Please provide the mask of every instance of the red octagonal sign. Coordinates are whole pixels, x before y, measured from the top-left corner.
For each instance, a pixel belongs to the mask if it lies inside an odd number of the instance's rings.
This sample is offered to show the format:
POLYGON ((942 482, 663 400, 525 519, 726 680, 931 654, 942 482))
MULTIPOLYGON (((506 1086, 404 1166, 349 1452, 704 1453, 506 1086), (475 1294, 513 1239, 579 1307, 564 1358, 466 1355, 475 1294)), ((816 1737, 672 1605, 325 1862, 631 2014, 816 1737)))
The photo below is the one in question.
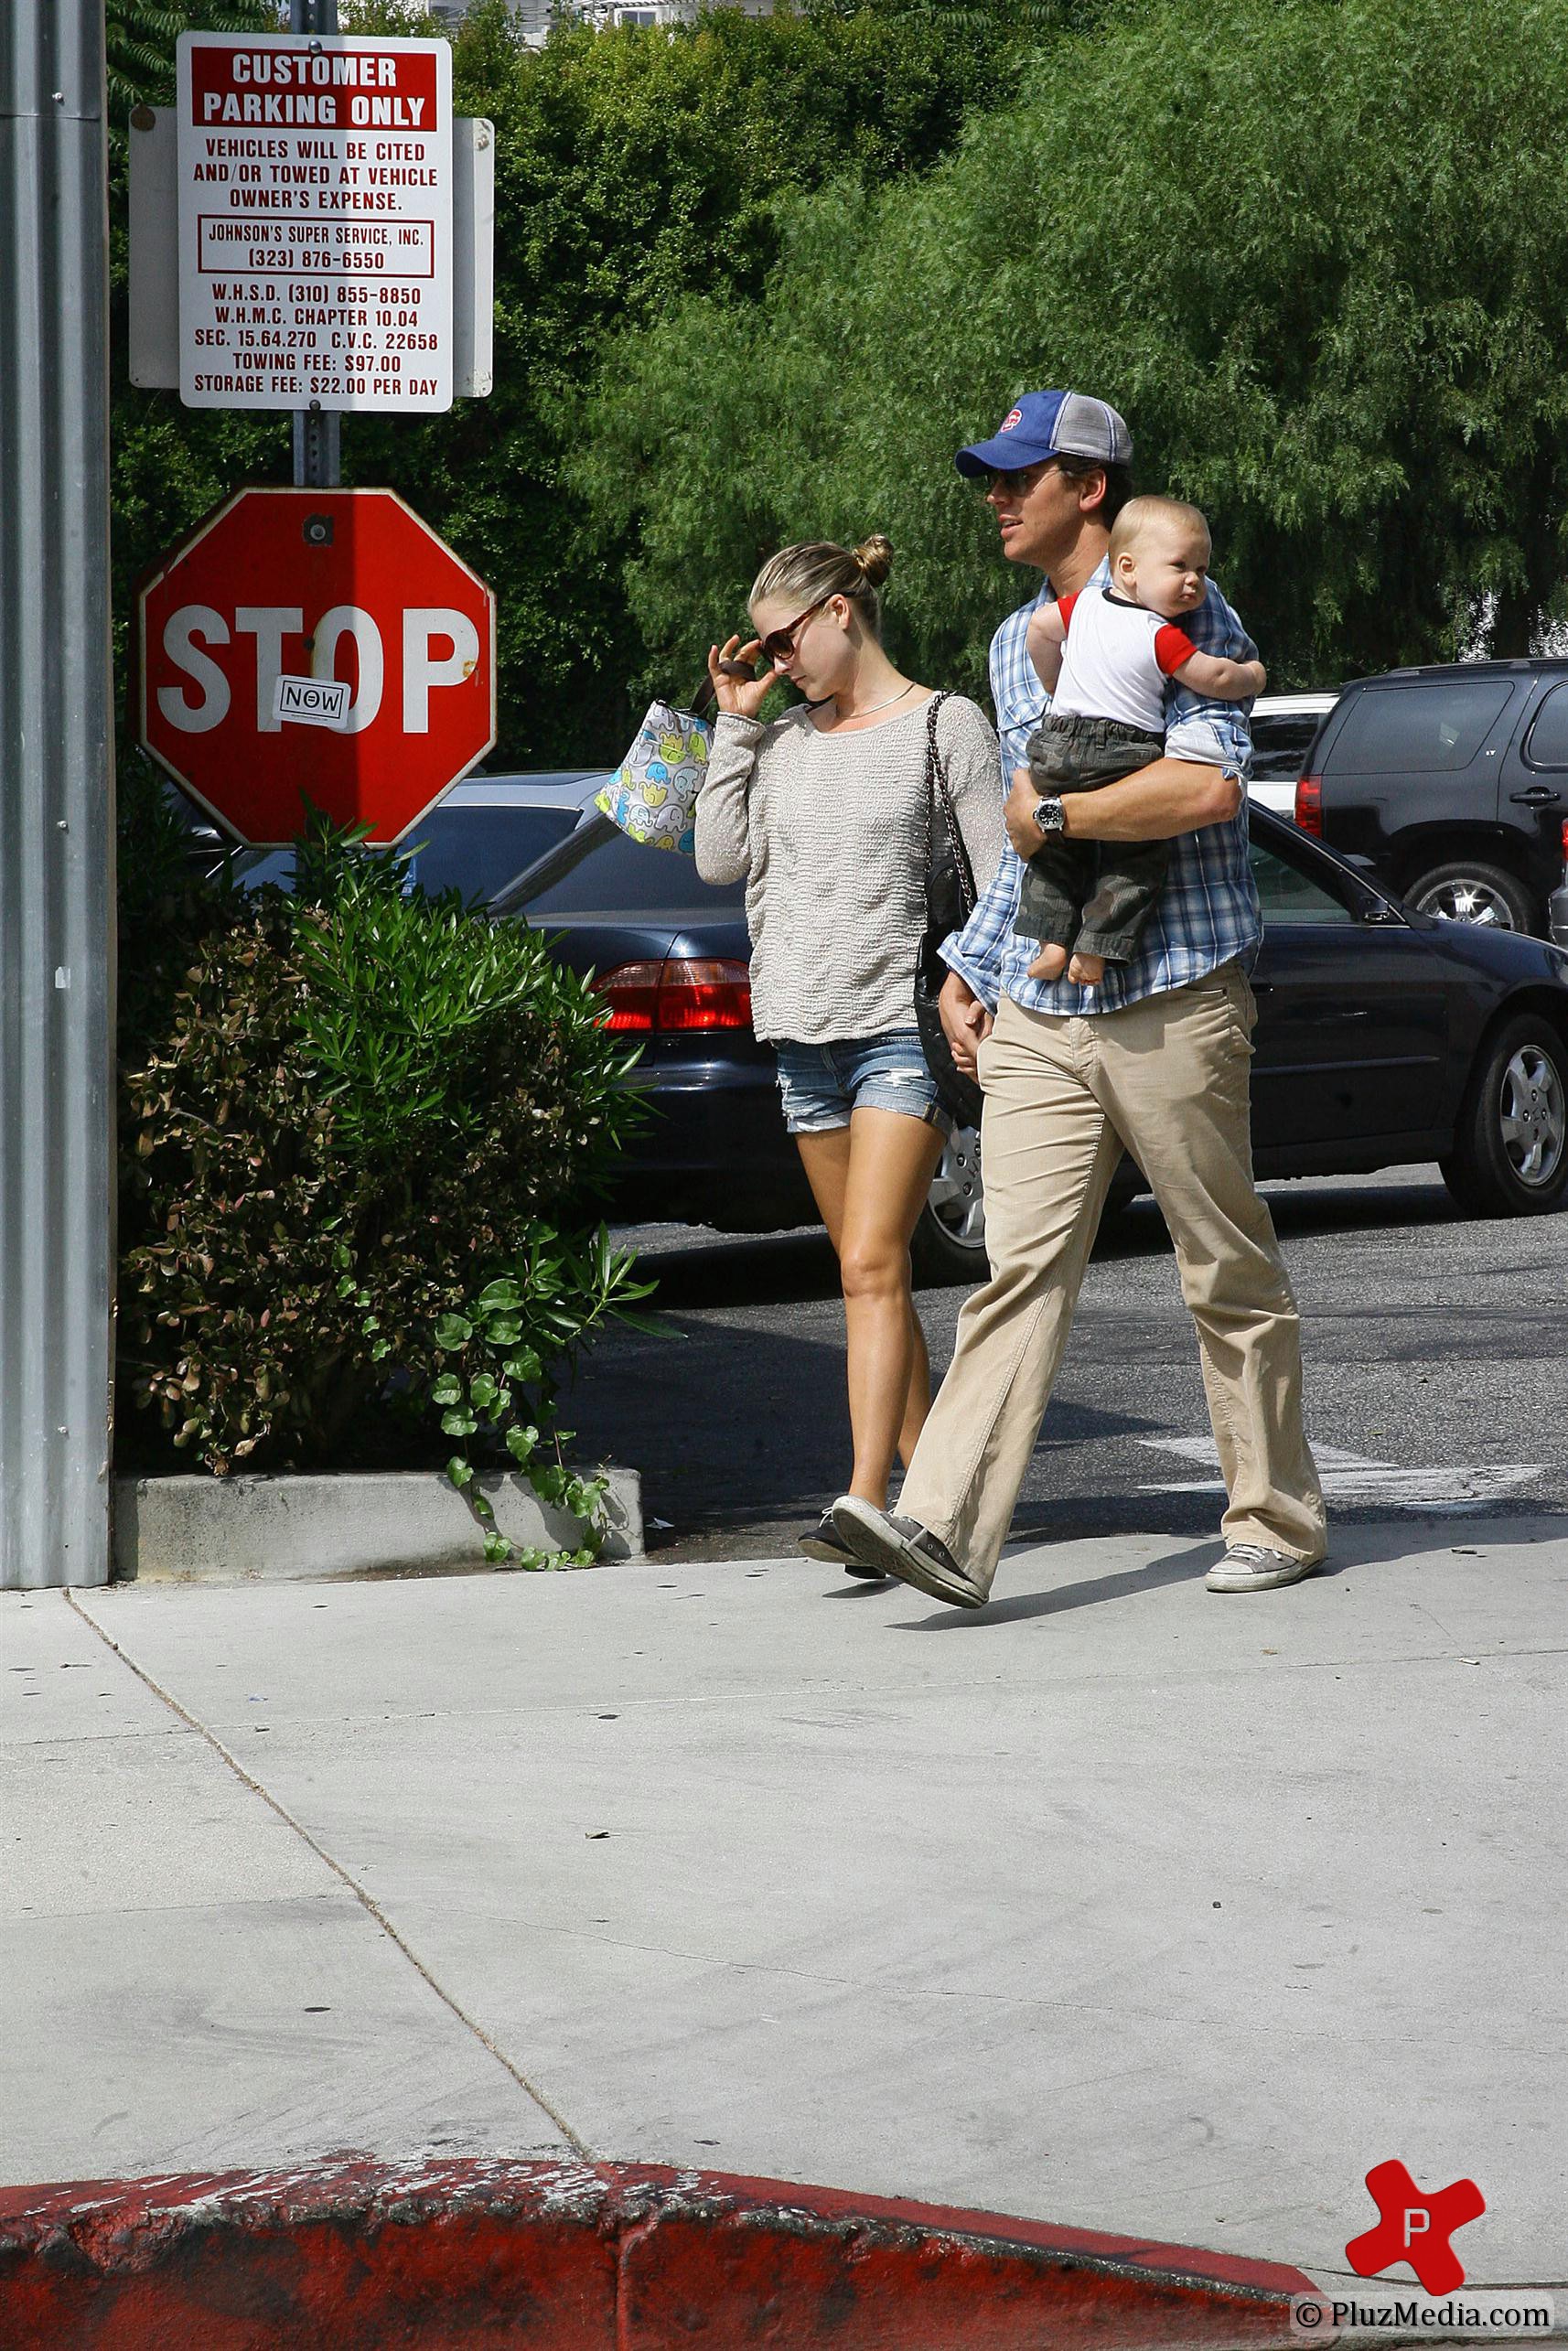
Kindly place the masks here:
POLYGON ((372 841, 389 845, 407 833, 445 790, 475 765, 495 741, 494 600, 487 587, 392 490, 247 488, 234 495, 143 585, 139 595, 141 742, 219 821, 252 846, 283 846, 301 831, 304 796, 341 825, 369 823, 372 841))

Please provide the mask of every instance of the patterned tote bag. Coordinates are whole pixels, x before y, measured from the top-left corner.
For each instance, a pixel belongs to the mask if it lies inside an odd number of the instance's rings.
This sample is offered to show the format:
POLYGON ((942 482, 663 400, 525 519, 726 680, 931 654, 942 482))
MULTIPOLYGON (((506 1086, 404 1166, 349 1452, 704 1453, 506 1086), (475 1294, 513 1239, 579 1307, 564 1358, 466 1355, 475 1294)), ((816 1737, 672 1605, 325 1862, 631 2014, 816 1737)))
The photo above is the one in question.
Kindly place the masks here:
POLYGON ((596 797, 596 805, 633 840, 650 847, 694 854, 694 805, 706 772, 713 731, 710 719, 661 700, 650 703, 636 739, 611 779, 596 797))

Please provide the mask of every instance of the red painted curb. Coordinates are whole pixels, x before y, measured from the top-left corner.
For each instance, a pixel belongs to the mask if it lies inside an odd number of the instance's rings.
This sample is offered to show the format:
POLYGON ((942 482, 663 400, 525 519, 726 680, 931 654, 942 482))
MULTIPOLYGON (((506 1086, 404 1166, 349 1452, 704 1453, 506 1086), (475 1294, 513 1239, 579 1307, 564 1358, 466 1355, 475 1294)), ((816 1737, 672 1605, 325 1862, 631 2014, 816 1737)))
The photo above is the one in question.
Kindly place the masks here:
POLYGON ((615 2164, 464 2163, 398 2167, 348 2158, 296 2171, 186 2176, 0 2190, 0 2342, 6 2351, 671 2351, 673 2346, 847 2351, 1152 2351, 1169 2345, 1258 2351, 1289 2343, 1288 2298, 1313 2282, 1289 2267, 984 2214, 702 2172, 615 2164))

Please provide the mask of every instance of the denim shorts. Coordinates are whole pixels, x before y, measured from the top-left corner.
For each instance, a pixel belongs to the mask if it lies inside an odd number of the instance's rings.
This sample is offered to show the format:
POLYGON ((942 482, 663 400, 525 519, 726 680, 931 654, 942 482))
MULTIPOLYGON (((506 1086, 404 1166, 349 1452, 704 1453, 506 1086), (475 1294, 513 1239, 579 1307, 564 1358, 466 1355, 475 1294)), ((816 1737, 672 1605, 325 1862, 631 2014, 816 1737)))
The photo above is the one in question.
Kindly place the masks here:
POLYGON ((917 1031, 913 1027, 866 1038, 838 1040, 822 1046, 780 1039, 775 1042, 780 1091, 788 1131, 791 1133, 824 1133, 847 1126, 855 1108, 872 1108, 908 1114, 948 1133, 952 1122, 941 1108, 917 1031))

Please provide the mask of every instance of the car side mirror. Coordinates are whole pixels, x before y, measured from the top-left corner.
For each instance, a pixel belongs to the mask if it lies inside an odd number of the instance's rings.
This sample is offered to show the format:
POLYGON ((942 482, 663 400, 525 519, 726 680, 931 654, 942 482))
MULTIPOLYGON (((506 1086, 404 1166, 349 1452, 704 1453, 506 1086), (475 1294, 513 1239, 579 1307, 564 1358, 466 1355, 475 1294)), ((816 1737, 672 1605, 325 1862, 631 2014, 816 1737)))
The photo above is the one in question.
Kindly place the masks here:
POLYGON ((1354 912, 1357 919, 1369 924, 1402 925, 1405 918, 1399 907, 1389 900, 1379 891, 1367 886, 1357 890, 1354 912))

